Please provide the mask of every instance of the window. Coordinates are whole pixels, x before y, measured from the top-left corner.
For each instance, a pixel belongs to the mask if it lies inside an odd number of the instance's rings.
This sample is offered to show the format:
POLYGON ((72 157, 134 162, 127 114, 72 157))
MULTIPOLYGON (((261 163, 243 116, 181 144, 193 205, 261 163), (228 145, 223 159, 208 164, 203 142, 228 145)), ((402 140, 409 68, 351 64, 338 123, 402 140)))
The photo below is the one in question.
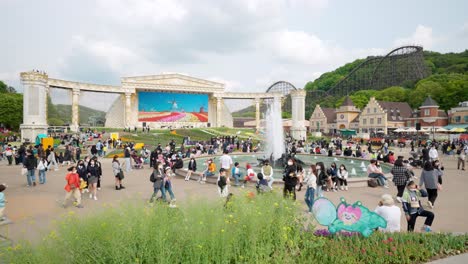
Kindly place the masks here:
POLYGON ((382 118, 377 118, 377 124, 381 124, 382 122, 382 118))
POLYGON ((375 107, 374 109, 374 113, 377 113, 377 109, 375 107))
POLYGON ((366 125, 367 123, 367 119, 363 119, 363 125, 366 125))
POLYGON ((424 115, 427 116, 431 115, 430 114, 430 110, 429 109, 425 109, 424 111, 424 115))
POLYGON ((464 116, 464 122, 467 123, 468 123, 468 115, 466 116, 464 116))
POLYGON ((367 113, 370 113, 370 108, 367 108, 367 113))
POLYGON ((458 123, 461 121, 461 116, 455 116, 455 122, 458 123))
POLYGON ((370 118, 370 124, 374 124, 374 118, 370 118))

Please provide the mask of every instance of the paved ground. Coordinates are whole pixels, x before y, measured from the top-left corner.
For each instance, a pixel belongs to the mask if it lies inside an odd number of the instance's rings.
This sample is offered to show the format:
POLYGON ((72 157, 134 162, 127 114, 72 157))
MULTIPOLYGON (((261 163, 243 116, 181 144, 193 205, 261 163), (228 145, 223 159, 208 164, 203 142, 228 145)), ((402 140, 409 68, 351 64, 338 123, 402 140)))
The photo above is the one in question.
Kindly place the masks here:
MULTIPOLYGON (((47 173, 47 184, 34 187, 26 187, 26 177, 20 175, 20 166, 7 166, 5 161, 0 162, 0 182, 7 183, 9 187, 5 193, 8 201, 5 212, 14 223, 0 226, 0 236, 4 236, 16 241, 24 239, 34 242, 44 233, 53 228, 54 221, 69 210, 73 210, 84 216, 91 214, 111 204, 118 204, 123 201, 132 200, 143 203, 149 198, 152 192, 152 185, 149 181, 150 170, 146 168, 127 173, 124 185, 128 188, 121 191, 114 190, 113 179, 110 160, 102 160, 104 172, 102 189, 98 195, 99 201, 90 200, 88 196, 83 197, 84 209, 69 208, 65 210, 59 206, 65 194, 64 190, 66 169, 61 167, 59 171, 51 171, 47 173)), ((468 171, 456 170, 456 161, 455 157, 442 156, 441 161, 445 165, 444 190, 439 193, 439 197, 433 210, 436 216, 433 226, 434 232, 468 232, 468 213, 462 210, 467 208, 466 203, 468 183, 468 171)), ((218 199, 216 185, 201 185, 195 182, 187 182, 179 178, 174 180, 174 190, 179 206, 183 206, 188 200, 205 199, 218 199)), ((372 209, 376 206, 380 196, 385 193, 396 194, 396 188, 392 185, 390 189, 376 188, 353 188, 346 192, 330 193, 325 193, 326 197, 337 203, 343 195, 350 203, 359 200, 365 205, 372 209)), ((303 201, 304 191, 298 193, 298 199, 303 201)), ((418 220, 417 229, 422 225, 423 220, 418 220)), ((402 219, 402 228, 406 229, 406 223, 402 219)), ((241 189, 232 188, 235 194, 241 189)), ((416 170, 416 175, 420 175, 420 170, 416 170)))

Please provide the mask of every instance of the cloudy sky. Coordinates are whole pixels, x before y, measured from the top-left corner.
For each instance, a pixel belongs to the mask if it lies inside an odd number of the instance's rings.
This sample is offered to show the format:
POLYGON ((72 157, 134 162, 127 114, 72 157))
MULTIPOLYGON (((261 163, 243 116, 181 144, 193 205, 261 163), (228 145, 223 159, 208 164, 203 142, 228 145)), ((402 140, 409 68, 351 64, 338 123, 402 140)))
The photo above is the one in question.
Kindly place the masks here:
MULTIPOLYGON (((165 72, 177 72, 225 83, 228 91, 265 91, 269 85, 279 80, 287 80, 300 89, 310 80, 347 62, 370 55, 383 55, 395 47, 406 44, 418 44, 427 49, 442 52, 458 52, 468 48, 468 1, 427 1, 317 0, 87 0, 74 1, 52 0, 0 0, 2 14, 0 50, 0 78, 21 91, 19 72, 34 69, 44 70, 53 78, 104 84, 119 84, 122 76, 157 74, 165 72)), ((80 104, 107 110, 113 97, 89 93, 81 98, 80 104)), ((62 103, 71 102, 65 92, 53 91, 53 101, 62 103)))

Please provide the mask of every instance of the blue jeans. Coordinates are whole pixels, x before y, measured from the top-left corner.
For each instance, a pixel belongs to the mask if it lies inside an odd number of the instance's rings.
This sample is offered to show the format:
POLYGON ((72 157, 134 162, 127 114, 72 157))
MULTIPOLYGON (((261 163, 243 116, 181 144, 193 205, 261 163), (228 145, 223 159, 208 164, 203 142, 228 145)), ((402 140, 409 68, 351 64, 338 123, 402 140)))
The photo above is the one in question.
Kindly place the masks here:
POLYGON ((309 209, 309 212, 312 212, 312 208, 314 201, 315 189, 311 187, 308 187, 305 194, 305 201, 309 209))
POLYGON ((162 190, 161 188, 162 193, 162 197, 163 201, 166 201, 166 191, 170 193, 169 194, 172 201, 173 200, 175 199, 175 196, 172 190, 172 185, 169 181, 167 188, 164 183, 162 186, 162 190))
POLYGON ((239 184, 239 180, 241 179, 242 175, 241 173, 237 173, 239 174, 234 174, 233 176, 235 180, 235 185, 238 186, 239 184))
POLYGON ((32 170, 28 170, 27 173, 27 181, 29 186, 30 186, 34 183, 36 182, 35 174, 35 170, 33 168, 32 170))
POLYGON ((214 176, 214 173, 208 171, 207 170, 204 174, 205 177, 209 177, 214 176))
POLYGON ((152 203, 156 197, 159 191, 161 191, 163 199, 165 200, 165 194, 162 190, 161 187, 154 187, 154 190, 152 195, 150 199, 151 204, 152 203))
POLYGON ((45 184, 46 180, 46 174, 45 170, 39 170, 39 183, 44 184, 45 184))
POLYGON ((383 174, 375 173, 371 173, 367 176, 370 178, 376 178, 379 183, 379 185, 383 186, 386 185, 387 179, 383 174))

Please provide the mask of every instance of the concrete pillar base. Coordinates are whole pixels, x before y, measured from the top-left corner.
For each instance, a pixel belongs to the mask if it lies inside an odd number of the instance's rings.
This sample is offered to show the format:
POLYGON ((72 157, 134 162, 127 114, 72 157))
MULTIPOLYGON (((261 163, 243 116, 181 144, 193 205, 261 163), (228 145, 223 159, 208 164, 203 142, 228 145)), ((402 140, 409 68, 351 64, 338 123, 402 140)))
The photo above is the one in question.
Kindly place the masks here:
POLYGON ((305 138, 306 138, 306 128, 304 127, 293 127, 290 129, 290 133, 292 138, 297 140, 301 140, 305 138))
POLYGON ((21 137, 23 142, 26 141, 30 142, 34 144, 37 136, 40 134, 47 134, 48 125, 41 125, 25 124, 21 124, 20 127, 21 133, 21 137))

